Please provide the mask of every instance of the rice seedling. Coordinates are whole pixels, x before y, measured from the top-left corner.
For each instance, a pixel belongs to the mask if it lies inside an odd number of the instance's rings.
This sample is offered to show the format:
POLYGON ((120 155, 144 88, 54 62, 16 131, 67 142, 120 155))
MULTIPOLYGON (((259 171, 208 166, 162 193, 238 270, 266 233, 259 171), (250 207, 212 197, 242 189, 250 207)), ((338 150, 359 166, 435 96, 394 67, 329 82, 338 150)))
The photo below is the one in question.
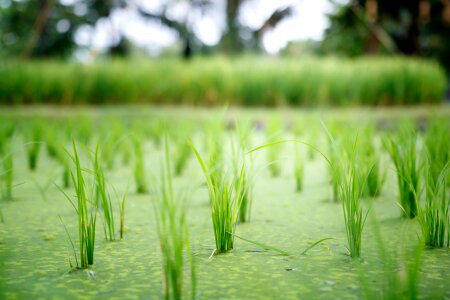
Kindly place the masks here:
POLYGON ((111 241, 115 240, 114 215, 111 199, 107 191, 105 180, 105 176, 99 159, 99 149, 97 145, 95 152, 94 159, 94 169, 96 188, 96 200, 97 206, 101 206, 103 214, 104 225, 103 223, 105 239, 111 241))
POLYGON ((124 139, 120 145, 119 150, 122 156, 122 161, 124 165, 128 165, 130 163, 133 153, 132 145, 131 144, 129 139, 127 138, 125 139, 124 139))
MULTIPOLYGON (((343 211, 345 228, 347 237, 349 255, 353 258, 359 258, 361 254, 362 233, 367 215, 363 216, 363 212, 360 202, 362 198, 367 179, 372 169, 372 166, 364 174, 360 167, 358 157, 359 155, 358 140, 357 136, 352 144, 353 148, 344 152, 345 156, 341 148, 341 144, 336 141, 325 125, 323 125, 329 139, 331 148, 331 154, 334 159, 330 159, 333 179, 337 181, 337 195, 341 202, 343 211)), ((349 135, 345 138, 349 139, 349 135)))
POLYGON ((33 171, 37 168, 37 164, 41 147, 42 138, 43 132, 42 125, 40 121, 34 120, 32 129, 28 128, 26 132, 27 138, 26 150, 28 159, 28 166, 31 171, 33 171))
POLYGON ((52 158, 57 158, 58 154, 59 146, 58 142, 60 139, 57 132, 56 131, 54 124, 52 124, 48 126, 45 126, 43 132, 43 136, 45 143, 48 156, 52 158))
MULTIPOLYGON (((251 127, 249 123, 237 123, 237 128, 238 146, 237 148, 231 138, 231 143, 233 159, 233 170, 235 174, 234 176, 235 180, 239 181, 242 175, 241 202, 239 213, 239 217, 238 219, 240 223, 245 223, 250 221, 251 211, 253 196, 253 185, 251 175, 252 159, 252 155, 245 156, 245 152, 249 151, 251 131, 251 127), (240 161, 247 161, 245 162, 242 174, 240 174, 240 161)), ((236 188, 239 186, 236 183, 236 188)))
POLYGON ((120 239, 123 239, 124 229, 125 231, 125 213, 126 199, 126 195, 128 190, 128 186, 122 197, 118 198, 119 214, 120 218, 119 231, 120 239))
POLYGON ((446 178, 450 162, 447 162, 441 170, 438 177, 435 179, 435 173, 436 169, 435 164, 439 164, 432 157, 428 156, 426 164, 426 171, 425 186, 426 190, 425 197, 425 203, 424 207, 419 206, 419 211, 418 218, 426 245, 432 247, 449 247, 450 243, 450 216, 449 212, 450 206, 450 198, 447 193, 446 188, 446 178))
POLYGON ((381 171, 380 167, 381 163, 381 158, 373 141, 374 137, 373 132, 373 127, 365 127, 362 133, 358 138, 361 151, 360 152, 360 157, 359 162, 362 170, 364 174, 368 174, 367 178, 367 182, 365 184, 366 188, 364 193, 371 197, 375 197, 379 195, 381 191, 386 178, 386 173, 381 171))
POLYGON ((148 188, 146 180, 145 171, 145 164, 143 150, 143 144, 142 139, 141 139, 137 136, 133 136, 133 143, 135 152, 134 171, 134 176, 136 187, 136 192, 139 194, 143 194, 148 192, 148 188))
POLYGON ((239 209, 239 214, 238 221, 241 223, 245 223, 250 221, 251 210, 252 202, 252 184, 250 174, 250 169, 247 163, 242 167, 240 168, 240 158, 245 159, 240 151, 236 152, 234 145, 232 143, 233 161, 233 170, 235 174, 234 177, 235 182, 236 193, 241 193, 239 197, 241 202, 239 209), (241 186, 239 185, 239 181, 241 181, 241 186))
MULTIPOLYGON (((349 254, 353 258, 360 258, 362 237, 362 233, 367 215, 363 216, 362 208, 360 202, 364 188, 364 183, 368 175, 363 176, 359 168, 357 157, 358 154, 357 143, 353 143, 353 149, 346 160, 344 156, 339 160, 334 161, 330 159, 318 149, 309 143, 299 140, 282 140, 254 148, 249 153, 265 148, 269 148, 281 143, 292 142, 302 144, 312 148, 324 157, 331 169, 332 173, 337 181, 337 197, 341 200, 344 216, 344 220, 347 237, 349 254)), ((322 124, 330 141, 331 151, 332 155, 336 155, 341 152, 340 145, 333 137, 324 124, 322 124)))
POLYGON ((177 145, 174 160, 174 166, 175 174, 176 176, 180 176, 185 168, 186 165, 190 156, 191 152, 189 145, 186 140, 181 141, 177 142, 177 145))
POLYGON ((1 124, 0 125, 0 155, 7 153, 11 139, 13 136, 15 132, 15 125, 13 122, 3 119, 1 124))
MULTIPOLYGON (((427 179, 427 192, 433 193, 433 186, 436 186, 438 179, 443 168, 450 159, 450 127, 445 120, 437 118, 431 121, 425 135, 424 140, 429 164, 428 167, 429 169, 427 175, 430 179, 427 179)), ((448 184, 450 181, 447 181, 448 184)))
POLYGON ((340 187, 339 186, 340 178, 341 174, 339 173, 339 169, 334 167, 340 164, 343 154, 341 148, 341 140, 335 140, 329 139, 329 159, 331 163, 329 166, 330 176, 331 174, 332 194, 332 198, 334 202, 339 202, 339 191, 340 187))
MULTIPOLYGON (((222 116, 218 116, 218 118, 210 120, 205 128, 204 135, 204 146, 207 151, 208 155, 206 162, 209 173, 210 179, 214 182, 221 182, 223 175, 223 161, 224 151, 223 147, 224 141, 224 128, 223 123, 222 116)), ((191 144, 189 148, 192 148, 191 144)))
POLYGON ((78 234, 79 246, 80 266, 77 259, 77 268, 85 269, 94 264, 95 236, 96 222, 97 212, 91 201, 88 197, 88 194, 84 172, 87 171, 81 167, 81 164, 74 140, 72 143, 73 149, 73 155, 68 153, 75 166, 75 173, 71 171, 71 176, 77 200, 75 204, 69 196, 61 189, 60 190, 68 200, 76 211, 78 219, 78 234))
MULTIPOLYGON (((282 151, 281 145, 275 147, 270 147, 267 152, 269 165, 269 170, 272 176, 273 177, 277 177, 280 175, 281 171, 280 163, 278 161, 282 151)), ((278 117, 272 116, 269 120, 267 124, 267 137, 270 142, 274 142, 281 139, 282 132, 283 128, 281 120, 278 117)))
MULTIPOLYGON (((13 152, 11 151, 7 148, 7 154, 4 155, 2 161, 1 160, 2 166, 2 171, 0 177, 1 187, 0 187, 2 192, 1 195, 2 199, 7 200, 11 200, 12 198, 13 180, 14 175, 13 164, 13 152)), ((11 146, 6 146, 9 147, 11 146)))
POLYGON ((216 247, 212 255, 228 252, 234 247, 234 235, 244 192, 245 164, 243 162, 239 172, 238 179, 234 180, 223 174, 217 178, 217 170, 206 164, 198 151, 192 144, 190 144, 200 165, 205 177, 209 192, 210 208, 216 247))
POLYGON ((349 253, 352 258, 356 258, 360 257, 362 240, 362 233, 365 221, 360 203, 362 195, 364 184, 359 176, 358 167, 353 157, 345 168, 343 166, 338 167, 341 178, 339 185, 339 196, 342 202, 343 212, 348 244, 349 253))
POLYGON ((70 166, 68 160, 67 162, 67 158, 60 158, 63 169, 62 176, 63 188, 67 189, 70 185, 70 166))
POLYGON ((303 188, 303 183, 304 165, 305 163, 303 158, 301 157, 297 147, 294 147, 294 176, 295 180, 296 192, 301 192, 303 188))
POLYGON ((417 136, 415 132, 410 129, 402 129, 395 138, 391 136, 387 137, 384 141, 384 145, 389 153, 391 158, 394 163, 397 175, 397 182, 399 190, 400 205, 403 211, 405 217, 414 218, 417 214, 420 175, 416 147, 416 142, 417 136))
POLYGON ((186 216, 185 203, 182 196, 174 194, 169 156, 169 148, 166 136, 164 146, 164 152, 163 167, 161 173, 161 181, 158 188, 154 188, 154 193, 152 193, 156 223, 163 263, 163 299, 181 299, 190 297, 194 299, 196 295, 196 274, 194 257, 191 252, 186 216))

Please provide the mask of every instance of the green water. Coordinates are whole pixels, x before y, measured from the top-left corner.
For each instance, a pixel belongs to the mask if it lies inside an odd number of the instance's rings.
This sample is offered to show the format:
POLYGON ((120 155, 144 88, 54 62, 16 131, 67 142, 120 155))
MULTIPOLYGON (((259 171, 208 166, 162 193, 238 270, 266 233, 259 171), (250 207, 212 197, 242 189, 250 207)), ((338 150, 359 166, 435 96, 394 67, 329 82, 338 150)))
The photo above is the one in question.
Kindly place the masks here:
MULTIPOLYGON (((380 197, 374 200, 372 206, 369 200, 365 201, 365 210, 371 207, 367 223, 363 233, 362 260, 352 261, 347 255, 344 223, 340 204, 331 202, 331 187, 325 162, 318 156, 306 162, 304 188, 301 193, 295 193, 295 184, 289 152, 287 145, 279 161, 283 170, 280 177, 272 178, 266 166, 266 153, 256 153, 254 167, 254 199, 250 223, 237 225, 237 234, 249 239, 270 245, 291 253, 295 257, 284 257, 237 239, 233 252, 209 258, 214 246, 207 192, 200 169, 192 155, 182 177, 174 179, 176 189, 188 189, 188 221, 198 274, 197 299, 360 299, 369 294, 379 300, 384 283, 386 258, 382 256, 375 235, 379 230, 384 242, 384 249, 401 261, 403 250, 412 248, 420 231, 416 221, 404 220, 396 203, 397 191, 394 172, 390 171, 380 197), (327 237, 335 238, 315 247, 305 255, 299 254, 315 241, 327 237)), ((36 172, 29 172, 25 164, 26 159, 22 140, 17 137, 14 143, 15 183, 14 200, 1 203, 6 222, 0 224, 0 299, 161 299, 162 282, 161 259, 150 195, 136 195, 132 179, 127 199, 125 239, 112 242, 103 239, 102 219, 98 219, 95 261, 91 271, 70 271, 69 258, 74 262, 71 248, 59 217, 63 219, 72 237, 77 239, 76 215, 72 207, 53 183, 61 184, 61 167, 42 151, 36 172)), ((419 273, 418 294, 421 299, 450 299, 450 291, 447 286, 450 281, 450 249, 426 249, 423 254, 419 273)), ((107 172, 109 183, 122 192, 132 177, 132 169, 117 160, 113 170, 107 172)), ((146 171, 158 175, 161 151, 148 141, 146 147, 146 171)), ((263 141, 263 136, 257 135, 254 143, 263 141)), ((391 166, 385 158, 384 167, 391 166)), ((69 196, 74 193, 68 189, 69 196)))

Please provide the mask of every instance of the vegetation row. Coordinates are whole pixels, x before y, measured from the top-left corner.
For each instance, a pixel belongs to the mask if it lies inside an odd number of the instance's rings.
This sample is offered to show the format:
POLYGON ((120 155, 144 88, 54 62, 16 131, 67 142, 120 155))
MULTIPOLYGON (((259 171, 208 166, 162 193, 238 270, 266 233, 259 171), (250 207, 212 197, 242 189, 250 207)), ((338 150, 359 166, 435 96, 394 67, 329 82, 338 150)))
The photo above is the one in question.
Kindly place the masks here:
POLYGON ((13 61, 0 63, 0 104, 39 104, 43 103, 60 104, 95 104, 140 103, 205 105, 215 105, 228 104, 248 106, 289 105, 297 106, 340 105, 411 105, 425 103, 438 103, 443 100, 446 83, 445 73, 439 65, 430 61, 399 57, 347 59, 327 58, 278 59, 247 57, 233 60, 220 58, 200 58, 190 61, 171 59, 136 61, 107 61, 90 64, 82 64, 57 61, 39 61, 29 62, 13 61))

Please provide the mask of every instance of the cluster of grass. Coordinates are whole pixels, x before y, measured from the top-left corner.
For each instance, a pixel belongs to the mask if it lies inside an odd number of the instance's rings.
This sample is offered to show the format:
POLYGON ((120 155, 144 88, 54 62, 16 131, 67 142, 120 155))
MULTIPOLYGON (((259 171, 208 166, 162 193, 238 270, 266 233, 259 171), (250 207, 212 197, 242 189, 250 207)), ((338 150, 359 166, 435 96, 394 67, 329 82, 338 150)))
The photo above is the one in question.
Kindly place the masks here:
POLYGON ((82 167, 75 143, 73 141, 73 155, 69 155, 75 166, 75 172, 71 172, 71 176, 77 200, 75 204, 69 196, 63 193, 72 205, 77 214, 78 220, 78 231, 79 249, 80 265, 77 258, 76 261, 77 268, 85 269, 94 264, 95 238, 97 211, 96 207, 92 200, 94 200, 89 195, 89 191, 86 185, 85 172, 87 171, 82 167))
POLYGON ((257 57, 249 57, 234 59, 220 58, 198 58, 190 62, 174 59, 164 59, 140 61, 114 61, 100 62, 90 65, 53 61, 22 62, 18 61, 4 62, 0 67, 0 104, 46 103, 64 104, 85 103, 95 104, 110 103, 159 103, 172 104, 176 103, 214 105, 226 103, 245 105, 275 105, 279 104, 304 105, 341 105, 364 104, 368 105, 438 103, 442 101, 446 84, 446 77, 442 68, 435 62, 401 57, 380 57, 353 59, 320 58, 296 59, 276 59, 257 57))
POLYGON ((417 134, 411 126, 404 125, 406 126, 400 129, 395 136, 389 136, 384 140, 384 144, 395 166, 399 191, 400 204, 403 210, 405 217, 412 218, 417 217, 417 209, 419 200, 420 176, 420 169, 417 152, 417 134))
POLYGON ((190 297, 194 300, 196 291, 196 274, 194 258, 191 252, 188 230, 185 213, 186 207, 182 197, 174 194, 170 164, 168 141, 165 139, 163 166, 160 178, 160 183, 159 187, 155 187, 152 195, 158 234, 163 263, 162 262, 163 276, 163 299, 181 299, 190 297))
POLYGON ((424 172, 425 176, 425 203, 423 207, 419 207, 419 220, 426 245, 433 247, 449 247, 450 243, 450 198, 447 192, 448 177, 448 171, 450 164, 450 129, 447 123, 442 120, 434 120, 430 125, 424 138, 426 149, 426 153, 425 168, 424 172))
POLYGON ((332 148, 331 150, 332 156, 339 156, 339 160, 329 160, 333 176, 337 186, 337 198, 341 201, 348 244, 349 255, 353 258, 357 258, 361 256, 362 233, 364 227, 365 219, 361 205, 361 201, 368 176, 372 168, 369 168, 366 175, 361 168, 359 162, 359 157, 358 136, 356 138, 350 151, 342 151, 341 144, 337 143, 329 131, 325 128, 332 148))
POLYGON ((209 195, 212 221, 216 247, 213 254, 218 254, 227 252, 233 249, 235 230, 239 215, 242 199, 246 192, 244 189, 245 171, 245 164, 242 164, 239 170, 237 179, 231 178, 226 174, 222 166, 218 172, 219 164, 213 165, 212 167, 205 162, 196 148, 191 144, 192 149, 194 152, 204 174, 209 191, 209 195))
POLYGON ((425 185, 426 189, 425 198, 425 204, 423 208, 419 206, 419 213, 418 218, 421 225, 422 233, 425 240, 425 244, 432 247, 449 247, 450 243, 450 216, 449 212, 450 206, 450 198, 446 190, 446 183, 445 181, 449 166, 449 161, 442 169, 437 179, 434 178, 434 168, 432 167, 432 163, 429 158, 426 168, 426 180, 425 185))

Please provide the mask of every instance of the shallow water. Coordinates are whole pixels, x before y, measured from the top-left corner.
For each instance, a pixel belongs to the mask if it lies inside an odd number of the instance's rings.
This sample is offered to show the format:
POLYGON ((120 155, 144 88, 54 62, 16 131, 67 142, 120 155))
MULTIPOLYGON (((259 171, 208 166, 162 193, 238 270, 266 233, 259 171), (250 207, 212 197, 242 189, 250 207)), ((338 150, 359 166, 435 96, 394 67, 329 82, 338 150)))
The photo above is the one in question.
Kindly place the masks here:
MULTIPOLYGON (((394 174, 390 172, 381 196, 373 201, 365 200, 365 211, 371 207, 363 236, 362 259, 354 261, 348 257, 341 205, 330 200, 331 192, 327 167, 318 155, 306 163, 304 189, 296 194, 288 145, 278 162, 283 166, 280 177, 272 178, 267 170, 265 153, 255 153, 254 192, 253 208, 250 223, 237 225, 237 234, 249 239, 273 246, 294 254, 294 258, 282 256, 236 238, 233 252, 209 258, 214 246, 206 186, 202 185, 203 178, 199 167, 192 156, 182 177, 174 179, 176 188, 189 190, 188 221, 198 274, 198 299, 359 299, 366 297, 381 298, 386 269, 387 257, 382 255, 376 236, 380 233, 384 242, 382 248, 398 261, 411 260, 408 256, 403 257, 404 251, 413 248, 420 232, 417 222, 403 219, 399 208, 395 203, 397 193, 394 174), (305 255, 299 254, 315 241, 327 237, 334 238, 317 245, 305 255)), ((95 261, 91 271, 70 271, 69 257, 74 264, 72 250, 59 217, 63 219, 74 240, 77 233, 75 211, 53 183, 60 184, 61 168, 41 151, 37 172, 27 171, 23 143, 18 137, 15 142, 15 182, 21 184, 14 188, 14 200, 3 203, 4 223, 0 223, 0 299, 70 299, 74 298, 119 299, 161 299, 161 261, 150 195, 135 195, 132 184, 127 198, 126 217, 126 232, 123 240, 112 242, 103 239, 102 220, 98 218, 95 261)), ((450 291, 446 285, 450 282, 450 249, 425 249, 419 273, 418 298, 426 299, 435 298, 450 299, 450 291)), ((115 168, 107 173, 108 182, 122 192, 132 176, 131 168, 117 161, 115 168)), ((161 151, 149 142, 146 145, 146 170, 157 175, 161 151)), ((261 142, 263 138, 259 136, 255 143, 261 142)))

